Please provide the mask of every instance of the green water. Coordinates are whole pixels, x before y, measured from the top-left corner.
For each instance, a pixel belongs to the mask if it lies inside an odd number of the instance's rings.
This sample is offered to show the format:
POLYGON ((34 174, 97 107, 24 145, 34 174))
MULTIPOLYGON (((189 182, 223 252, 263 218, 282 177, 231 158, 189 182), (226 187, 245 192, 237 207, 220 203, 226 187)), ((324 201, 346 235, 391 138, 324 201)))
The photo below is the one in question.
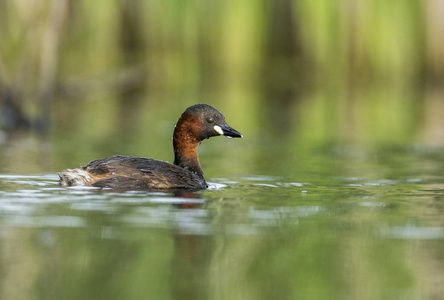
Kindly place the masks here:
MULTIPOLYGON (((444 225, 442 215, 444 211, 444 180, 442 176, 444 153, 442 149, 410 146, 393 148, 367 149, 334 146, 300 154, 300 163, 292 162, 289 156, 278 156, 286 146, 276 143, 268 146, 247 142, 235 144, 238 140, 215 139, 207 142, 208 148, 201 158, 206 173, 230 175, 222 178, 215 176, 206 179, 211 183, 210 190, 180 195, 142 192, 113 193, 87 188, 58 188, 56 173, 41 172, 32 175, 4 174, 0 176, 0 276, 2 280, 0 291, 1 299, 437 299, 441 297, 444 260, 444 225), (258 158, 255 166, 259 172, 250 174, 237 159, 249 151, 258 158), (231 155, 235 158, 228 171, 218 167, 217 161, 231 155), (220 154, 212 145, 227 145, 220 154)), ((3 153, 6 158, 13 154, 3 153)))

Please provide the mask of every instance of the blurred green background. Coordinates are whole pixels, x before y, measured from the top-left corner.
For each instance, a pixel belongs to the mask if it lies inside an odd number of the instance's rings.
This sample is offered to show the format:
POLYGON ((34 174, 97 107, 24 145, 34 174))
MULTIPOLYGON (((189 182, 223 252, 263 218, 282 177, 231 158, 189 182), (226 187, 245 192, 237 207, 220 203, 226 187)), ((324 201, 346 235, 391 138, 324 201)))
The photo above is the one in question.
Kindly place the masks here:
POLYGON ((0 232, 0 293, 6 299, 75 299, 146 298, 147 294, 159 299, 296 299, 441 299, 443 292, 443 238, 444 86, 444 1, 438 0, 156 0, 0 0, 0 232), (172 130, 181 112, 194 103, 207 103, 224 112, 228 123, 244 135, 244 139, 229 140, 218 137, 202 143, 198 152, 208 182, 219 183, 225 187, 201 192, 203 208, 183 210, 167 203, 168 195, 148 194, 127 195, 57 188, 57 170, 85 165, 90 160, 115 154, 143 156, 172 161, 172 130), (187 225, 199 230, 186 234, 187 225), (234 235, 230 228, 242 231, 234 235))
MULTIPOLYGON (((5 0, 0 2, 0 80, 2 144, 7 145, 11 156, 27 154, 35 164, 20 165, 13 156, 14 166, 3 163, 4 172, 52 171, 85 163, 93 158, 118 153, 153 157, 172 161, 171 136, 174 124, 183 110, 190 105, 201 102, 213 105, 224 113, 229 124, 244 134, 246 140, 226 147, 237 147, 247 153, 276 141, 284 142, 278 153, 310 150, 337 145, 348 145, 360 147, 387 147, 410 145, 442 146, 444 142, 444 102, 441 81, 444 75, 444 25, 442 18, 444 7, 440 1, 407 0, 339 1, 322 0, 310 1, 283 0, 279 1, 243 0, 210 1, 204 0, 129 1, 5 0), (28 153, 42 146, 41 154, 28 153), (47 142, 42 145, 40 136, 47 142)), ((201 155, 223 154, 226 141, 218 140, 213 147, 220 150, 201 150, 201 155)), ((235 159, 242 160, 245 168, 256 163, 248 154, 237 153, 235 159)), ((234 164, 228 164, 227 169, 232 169, 234 164)), ((257 171, 247 168, 246 173, 257 171)))

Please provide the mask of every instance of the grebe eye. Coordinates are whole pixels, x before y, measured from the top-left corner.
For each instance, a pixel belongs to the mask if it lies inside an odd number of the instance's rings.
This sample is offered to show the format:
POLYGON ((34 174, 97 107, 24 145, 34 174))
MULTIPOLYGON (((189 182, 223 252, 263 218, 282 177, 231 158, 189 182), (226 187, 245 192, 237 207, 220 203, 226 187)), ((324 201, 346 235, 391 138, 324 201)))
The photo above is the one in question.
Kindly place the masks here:
POLYGON ((211 117, 208 117, 207 120, 208 123, 213 123, 214 121, 215 120, 211 117))

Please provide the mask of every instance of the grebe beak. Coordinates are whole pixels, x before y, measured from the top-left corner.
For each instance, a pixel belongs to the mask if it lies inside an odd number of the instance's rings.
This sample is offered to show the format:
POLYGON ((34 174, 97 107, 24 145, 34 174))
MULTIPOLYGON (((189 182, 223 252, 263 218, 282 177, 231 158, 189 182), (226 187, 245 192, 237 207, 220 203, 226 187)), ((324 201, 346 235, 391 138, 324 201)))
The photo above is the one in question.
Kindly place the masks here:
POLYGON ((244 136, 236 130, 231 127, 227 124, 223 125, 220 125, 222 126, 216 125, 214 127, 215 131, 219 133, 221 135, 223 135, 230 138, 241 138, 244 136))

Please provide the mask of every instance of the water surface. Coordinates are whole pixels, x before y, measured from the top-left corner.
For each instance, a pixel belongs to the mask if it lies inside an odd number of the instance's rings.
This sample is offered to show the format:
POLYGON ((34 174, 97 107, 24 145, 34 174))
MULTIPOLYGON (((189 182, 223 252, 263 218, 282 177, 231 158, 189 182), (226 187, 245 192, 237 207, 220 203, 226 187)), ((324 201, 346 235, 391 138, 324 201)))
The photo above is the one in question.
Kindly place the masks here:
POLYGON ((332 147, 307 156, 306 161, 295 166, 276 162, 269 172, 277 175, 252 174, 227 178, 209 178, 210 190, 176 195, 168 193, 103 191, 85 187, 59 188, 56 173, 44 173, 32 175, 0 174, 0 218, 2 299, 62 299, 109 299, 375 299, 435 299, 441 294, 444 262, 443 179, 441 175, 443 153, 440 149, 407 148, 360 151, 353 149, 332 147))

